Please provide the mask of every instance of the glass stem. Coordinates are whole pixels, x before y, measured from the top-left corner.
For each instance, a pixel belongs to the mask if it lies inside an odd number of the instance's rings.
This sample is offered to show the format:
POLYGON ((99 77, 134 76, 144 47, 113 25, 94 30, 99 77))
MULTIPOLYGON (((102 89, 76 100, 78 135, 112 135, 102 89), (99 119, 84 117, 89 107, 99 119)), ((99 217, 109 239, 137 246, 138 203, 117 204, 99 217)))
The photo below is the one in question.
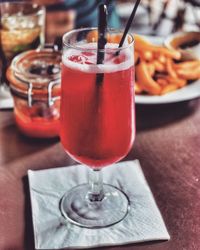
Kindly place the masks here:
POLYGON ((102 171, 99 169, 91 169, 89 173, 89 189, 90 189, 87 195, 87 199, 91 202, 96 202, 101 201, 104 197, 103 184, 102 171))

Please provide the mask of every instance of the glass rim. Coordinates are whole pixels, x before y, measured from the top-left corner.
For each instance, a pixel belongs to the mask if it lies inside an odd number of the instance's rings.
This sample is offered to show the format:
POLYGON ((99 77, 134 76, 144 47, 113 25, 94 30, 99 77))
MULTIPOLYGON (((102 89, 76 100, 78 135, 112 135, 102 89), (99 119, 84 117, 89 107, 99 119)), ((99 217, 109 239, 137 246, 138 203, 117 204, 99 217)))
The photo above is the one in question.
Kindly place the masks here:
MULTIPOLYGON (((88 27, 86 28, 82 28, 74 29, 70 31, 65 33, 62 38, 62 42, 64 46, 70 48, 82 51, 97 51, 97 48, 85 48, 68 43, 65 41, 67 37, 68 37, 73 34, 76 33, 83 31, 89 31, 98 30, 98 28, 96 27, 88 27)), ((128 32, 127 35, 129 35, 131 38, 131 42, 129 44, 119 48, 107 48, 101 49, 98 51, 103 52, 115 52, 130 48, 133 44, 134 46, 134 38, 132 34, 128 32)), ((119 33, 122 33, 123 35, 124 30, 120 29, 112 28, 108 28, 107 31, 119 33)))
MULTIPOLYGON (((60 55, 59 51, 53 51, 53 52, 47 48, 43 48, 43 49, 28 50, 21 53, 15 56, 12 61, 10 65, 10 67, 13 71, 15 75, 22 75, 22 71, 17 66, 20 61, 25 59, 25 57, 27 57, 33 54, 38 55, 42 54, 41 55, 46 53, 47 54, 53 56, 54 54, 59 55, 60 55)), ((28 75, 31 80, 31 75, 33 80, 34 77, 34 79, 38 77, 38 74, 37 76, 33 76, 32 74, 27 73, 27 77, 28 75)), ((54 75, 59 75, 60 73, 56 74, 54 75)), ((19 79, 22 80, 23 78, 23 77, 19 79)))
MULTIPOLYGON (((39 12, 42 11, 40 10, 45 11, 45 9, 46 9, 44 5, 40 5, 36 3, 27 2, 13 1, 14 2, 4 1, 6 2, 1 2, 0 5, 0 10, 3 5, 7 6, 5 5, 20 6, 31 6, 33 11, 33 13, 25 14, 21 13, 25 16, 37 16, 42 14, 44 14, 39 12)), ((8 18, 11 16, 7 15, 9 16, 7 16, 3 18, 8 18)), ((0 20, 2 17, 1 15, 1 17, 0 20)), ((1 14, 1 10, 0 12, 1 14)), ((17 14, 17 11, 16 12, 17 14)))

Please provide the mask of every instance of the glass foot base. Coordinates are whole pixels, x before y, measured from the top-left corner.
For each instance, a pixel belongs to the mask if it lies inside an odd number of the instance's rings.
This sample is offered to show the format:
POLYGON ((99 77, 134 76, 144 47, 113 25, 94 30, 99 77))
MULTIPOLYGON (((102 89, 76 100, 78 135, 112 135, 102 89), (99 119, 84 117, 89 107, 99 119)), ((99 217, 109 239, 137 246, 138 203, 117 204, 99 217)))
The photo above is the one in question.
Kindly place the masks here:
POLYGON ((87 184, 83 184, 73 188, 63 196, 60 206, 61 211, 64 217, 72 223, 82 227, 91 228, 101 228, 110 226, 115 224, 122 220, 127 215, 129 208, 130 203, 127 195, 117 188, 111 185, 103 184, 104 195, 101 201, 90 201, 88 197, 89 185, 87 184))

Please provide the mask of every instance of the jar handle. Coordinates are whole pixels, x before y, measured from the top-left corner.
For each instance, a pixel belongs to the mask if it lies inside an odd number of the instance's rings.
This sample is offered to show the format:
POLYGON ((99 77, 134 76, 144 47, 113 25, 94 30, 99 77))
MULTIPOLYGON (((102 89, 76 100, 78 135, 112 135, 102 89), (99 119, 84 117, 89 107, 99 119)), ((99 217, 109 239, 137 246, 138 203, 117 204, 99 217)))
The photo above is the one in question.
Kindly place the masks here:
POLYGON ((60 84, 60 79, 56 79, 58 80, 51 81, 48 86, 48 105, 49 107, 53 105, 55 100, 56 99, 52 97, 52 90, 54 86, 60 84))
POLYGON ((30 81, 28 89, 28 106, 31 107, 32 107, 32 93, 33 85, 30 81))

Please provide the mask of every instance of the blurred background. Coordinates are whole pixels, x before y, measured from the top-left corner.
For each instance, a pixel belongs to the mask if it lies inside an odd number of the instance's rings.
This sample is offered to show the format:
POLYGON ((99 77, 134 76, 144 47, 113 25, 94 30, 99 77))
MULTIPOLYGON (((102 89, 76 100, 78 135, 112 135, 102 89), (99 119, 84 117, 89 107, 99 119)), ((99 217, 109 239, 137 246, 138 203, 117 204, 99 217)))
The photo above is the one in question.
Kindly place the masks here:
MULTIPOLYGON (((97 16, 97 6, 102 2, 108 4, 109 20, 109 27, 123 28, 132 10, 132 7, 135 1, 133 0, 33 0, 34 2, 45 5, 47 9, 47 23, 46 27, 47 31, 47 41, 50 42, 53 37, 61 36, 65 32, 75 27, 96 26, 98 21, 97 16)), ((200 31, 200 0, 142 0, 140 5, 133 25, 132 26, 132 31, 136 33, 161 36, 166 36, 171 33, 182 30, 187 31, 200 31)))
MULTIPOLYGON (((141 4, 138 11, 132 28, 135 32, 152 35, 165 36, 177 31, 199 31, 200 27, 200 0, 142 0, 141 4)), ((117 12, 122 22, 126 22, 126 20, 130 14, 131 9, 130 7, 133 1, 117 1, 117 12)))
MULTIPOLYGON (((54 38, 61 36, 67 31, 73 28, 82 27, 97 26, 98 19, 97 16, 97 8, 100 3, 104 3, 108 5, 109 19, 109 27, 123 28, 132 10, 132 7, 135 1, 133 0, 27 0, 41 5, 45 5, 47 10, 46 33, 46 41, 51 43, 54 38)), ((132 29, 136 33, 152 35, 165 36, 173 32, 182 30, 187 31, 200 31, 200 0, 142 0, 138 10, 136 16, 132 29)), ((2 0, 0 1, 2 2, 6 1, 2 0)), ((5 0, 8 1, 13 1, 11 0, 5 0)))

